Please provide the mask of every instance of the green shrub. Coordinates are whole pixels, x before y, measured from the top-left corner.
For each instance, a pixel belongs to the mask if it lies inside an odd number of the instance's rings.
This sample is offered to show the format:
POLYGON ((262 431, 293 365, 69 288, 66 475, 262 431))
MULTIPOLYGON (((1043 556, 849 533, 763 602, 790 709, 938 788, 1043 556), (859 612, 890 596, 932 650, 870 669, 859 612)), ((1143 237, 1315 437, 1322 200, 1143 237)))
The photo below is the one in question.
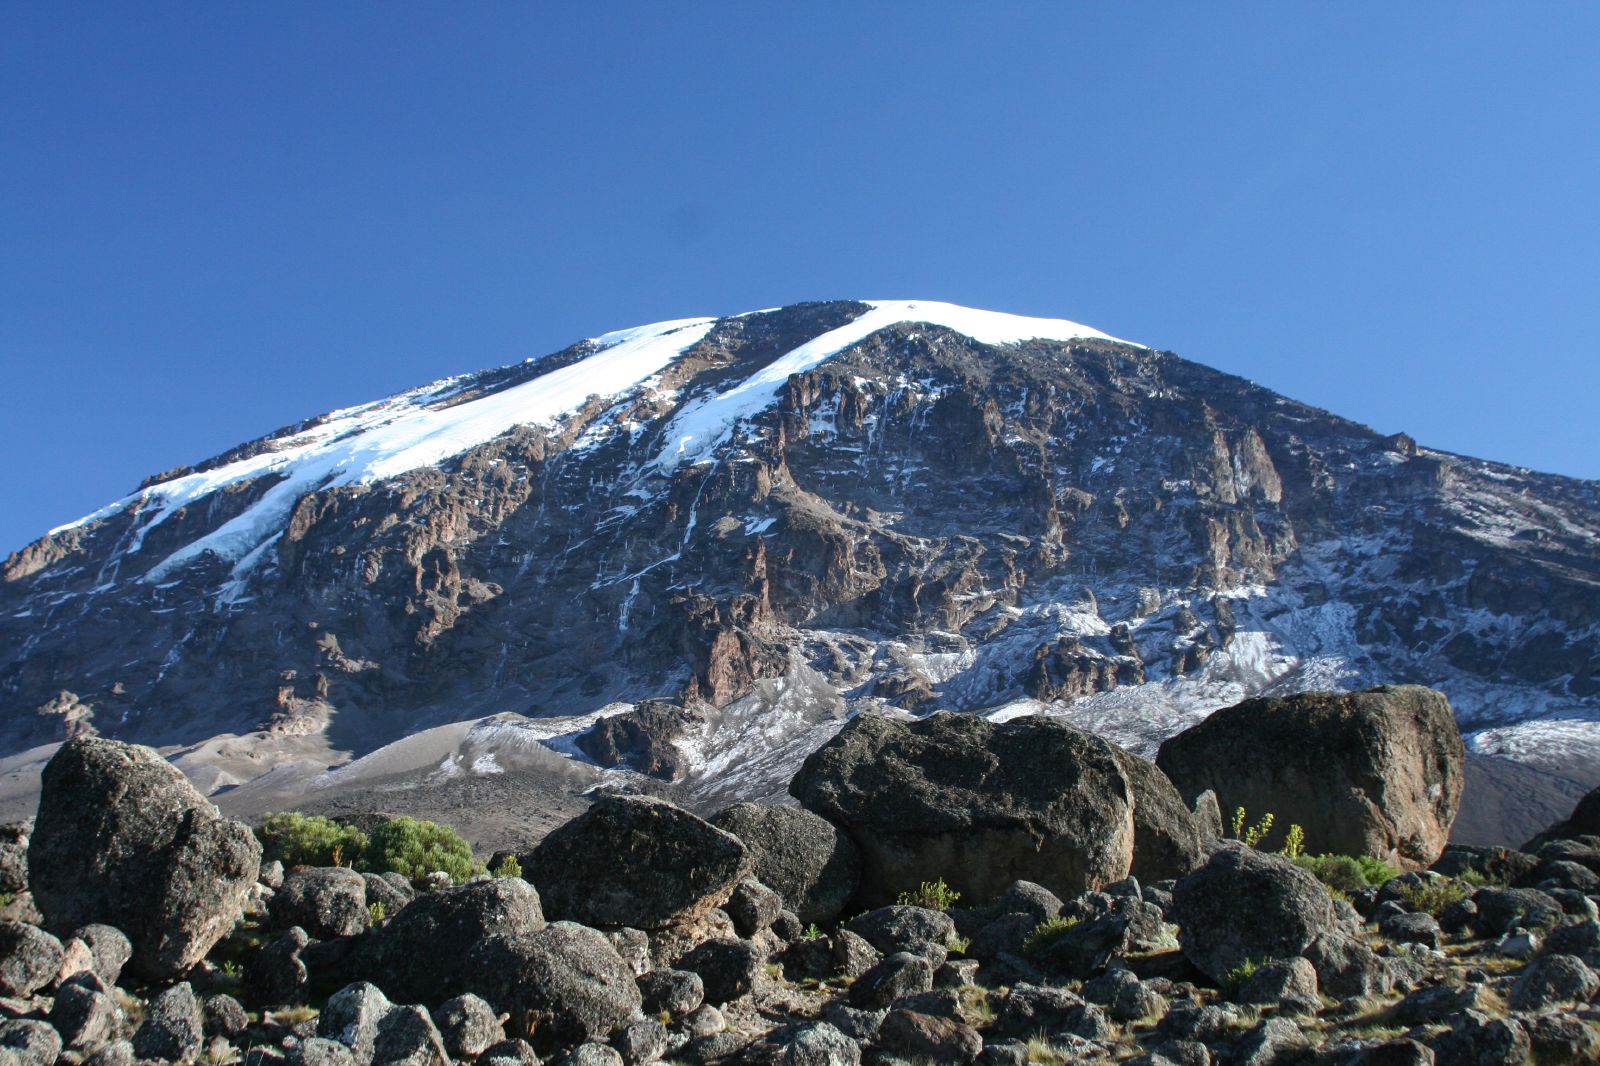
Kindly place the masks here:
POLYGON ((1348 897, 1368 887, 1382 884, 1398 875, 1399 871, 1381 860, 1368 856, 1353 856, 1333 854, 1309 855, 1302 854, 1293 860, 1297 865, 1311 873, 1331 890, 1348 897))
POLYGON ((1266 812, 1256 824, 1247 826, 1247 815, 1245 807, 1239 806, 1235 811, 1231 826, 1233 837, 1248 846, 1253 847, 1260 843, 1270 834, 1275 818, 1273 812, 1266 812))
POLYGON ((522 869, 519 861, 515 855, 506 855, 500 865, 489 871, 493 877, 522 878, 522 869))
POLYGON ((1041 951, 1053 943, 1071 929, 1081 922, 1081 918, 1075 917, 1058 917, 1047 919, 1037 924, 1024 940, 1024 954, 1031 956, 1041 951))
POLYGON ((942 878, 934 882, 923 881, 915 892, 901 892, 895 901, 900 905, 915 906, 943 912, 959 900, 960 893, 951 889, 942 878))
POLYGON ((373 832, 364 854, 366 868, 375 872, 394 871, 412 880, 420 880, 435 871, 443 871, 458 883, 484 871, 483 866, 473 858, 469 845, 453 828, 430 821, 401 816, 381 824, 373 832))
POLYGON ((1467 885, 1453 880, 1441 879, 1418 884, 1401 886, 1399 894, 1410 910, 1425 913, 1437 918, 1451 906, 1467 898, 1471 891, 1467 885))
POLYGON ((1261 963, 1254 959, 1247 958, 1243 963, 1230 969, 1225 975, 1222 983, 1223 989, 1229 999, 1235 998, 1248 980, 1260 967, 1261 963))
POLYGON ((387 916, 387 912, 385 904, 381 901, 375 901, 368 904, 369 920, 369 925, 376 925, 384 921, 387 916))
POLYGON ((358 829, 338 823, 326 817, 295 812, 270 814, 255 831, 263 847, 264 861, 279 860, 287 867, 297 865, 329 866, 354 864, 368 848, 368 837, 358 829))

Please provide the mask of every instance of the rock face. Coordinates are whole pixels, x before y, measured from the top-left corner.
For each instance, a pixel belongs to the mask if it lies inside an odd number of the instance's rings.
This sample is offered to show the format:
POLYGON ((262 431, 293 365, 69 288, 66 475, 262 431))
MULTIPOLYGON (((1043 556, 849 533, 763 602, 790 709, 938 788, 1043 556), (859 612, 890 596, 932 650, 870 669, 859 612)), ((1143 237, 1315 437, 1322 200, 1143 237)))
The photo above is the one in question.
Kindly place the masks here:
MULTIPOLYGON (((358 723, 364 747, 399 739, 414 729, 504 712, 571 717, 591 756, 674 778, 704 810, 779 795, 799 760, 848 711, 894 706, 979 711, 1026 699, 1078 703, 1118 744, 1144 752, 1217 702, 1217 691, 1290 691, 1318 683, 1312 663, 1332 663, 1355 684, 1416 680, 1461 693, 1460 713, 1483 728, 1572 708, 1571 731, 1481 737, 1488 752, 1537 741, 1557 753, 1600 712, 1600 497, 1594 484, 1444 453, 1377 432, 1162 351, 1117 341, 1069 324, 1016 321, 921 303, 895 312, 840 300, 604 337, 537 360, 457 377, 358 409, 311 419, 146 484, 0 562, 0 755, 92 728, 124 740, 192 742, 267 728, 261 747, 358 723), (666 346, 649 375, 549 409, 556 381, 582 392, 587 360, 621 359, 644 336, 666 346), (454 430, 489 408, 506 414, 454 452, 401 461, 380 446, 386 435, 447 421, 454 430), (648 694, 694 715, 693 725, 650 710, 596 729, 595 711, 648 694), (316 467, 338 449, 396 460, 328 481, 316 467), (794 698, 787 717, 766 714, 779 687, 794 698), (1098 714, 1129 696, 1139 714, 1098 714)), ((481 785, 505 762, 466 760, 460 770, 481 785)))
POLYGON ((804 923, 829 923, 838 917, 859 886, 861 873, 860 855, 854 843, 840 829, 811 811, 796 807, 743 803, 728 808, 709 819, 713 825, 739 838, 751 855, 755 877, 781 895, 785 905, 804 923))
POLYGON ((1275 816, 1275 843, 1292 823, 1303 826, 1310 851, 1373 855, 1412 869, 1427 866, 1441 855, 1463 793, 1465 748, 1444 695, 1418 686, 1379 687, 1354 694, 1306 693, 1285 697, 1251 699, 1219 712, 1162 744, 1156 763, 1187 797, 1212 788, 1226 813, 1242 805, 1252 818, 1271 811, 1275 816))
POLYGON ((1018 879, 1036 882, 1065 897, 1127 877, 1134 851, 1133 793, 1112 744, 1057 720, 1031 716, 999 725, 971 715, 938 714, 910 723, 875 715, 860 715, 826 745, 808 757, 791 784, 791 792, 806 807, 845 829, 863 854, 863 877, 858 899, 865 905, 888 903, 922 882, 942 879, 970 900, 987 901, 1018 879))
POLYGON ((747 850, 737 838, 665 801, 642 797, 609 797, 598 800, 588 811, 546 836, 522 864, 526 876, 536 885, 549 917, 594 925, 654 929, 695 919, 725 901, 751 865, 747 850))
POLYGON ((241 914, 243 900, 257 876, 261 851, 248 827, 222 818, 175 768, 150 749, 94 738, 78 738, 63 745, 45 767, 38 819, 29 847, 30 886, 48 927, 64 936, 83 926, 101 921, 125 932, 133 946, 129 970, 149 980, 169 979, 183 973, 232 927, 241 914))
POLYGON ((1237 844, 1221 847, 1207 864, 1184 878, 1174 887, 1172 919, 1181 927, 1179 937, 1185 956, 1213 981, 1223 982, 1231 970, 1247 962, 1297 957, 1336 925, 1332 900, 1325 888, 1311 875, 1283 858, 1237 844))

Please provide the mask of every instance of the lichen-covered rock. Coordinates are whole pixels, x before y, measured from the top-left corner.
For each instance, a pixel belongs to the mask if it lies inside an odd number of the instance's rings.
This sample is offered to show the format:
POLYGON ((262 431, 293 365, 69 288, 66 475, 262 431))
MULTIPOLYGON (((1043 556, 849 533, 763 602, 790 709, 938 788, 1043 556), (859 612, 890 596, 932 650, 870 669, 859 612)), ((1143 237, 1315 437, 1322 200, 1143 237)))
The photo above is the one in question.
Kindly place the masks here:
POLYGON ((23 822, 0 825, 0 892, 16 894, 28 890, 28 876, 27 853, 34 822, 30 819, 23 822))
POLYGON ((801 807, 740 803, 721 811, 710 819, 710 823, 740 839, 751 855, 754 876, 777 892, 802 923, 828 923, 837 919, 859 887, 861 872, 860 853, 851 839, 836 826, 816 814, 801 807))
POLYGON ((495 1009, 479 996, 467 993, 446 1001, 433 1010, 432 1016, 446 1050, 453 1059, 475 1058, 489 1048, 505 1039, 505 1033, 495 1009))
POLYGON ((67 1050, 87 1055, 103 1046, 115 1036, 122 1019, 121 1012, 109 991, 98 983, 98 978, 92 977, 86 982, 70 981, 58 990, 49 1014, 49 1021, 60 1036, 67 1050))
POLYGON ((859 1009, 880 1010, 888 1007, 896 1000, 904 996, 929 991, 932 987, 933 968, 926 958, 904 952, 900 952, 888 956, 863 974, 850 986, 849 1004, 859 1009))
POLYGON ((141 977, 156 982, 181 975, 236 923, 259 868, 260 846, 249 827, 221 817, 180 772, 151 749, 82 736, 63 745, 44 767, 37 823, 29 843, 30 887, 47 927, 63 935, 90 923, 110 923, 127 935, 134 950, 129 966, 141 977))
POLYGON ((317 1034, 321 1037, 338 1041, 350 1050, 358 1063, 371 1063, 380 1025, 394 1006, 378 987, 368 982, 357 982, 342 988, 330 998, 317 1018, 317 1034))
POLYGON ((692 921, 723 903, 750 868, 749 854, 738 838, 665 801, 647 797, 619 796, 600 798, 589 810, 547 835, 522 864, 527 876, 537 887, 550 917, 600 926, 628 926, 648 930, 692 921))
POLYGON ((204 1042, 204 1020, 202 1007, 189 984, 184 982, 166 989, 149 1002, 143 1022, 134 1034, 132 1042, 135 1053, 142 1060, 163 1060, 171 1062, 189 1062, 198 1057, 204 1042))
POLYGON ((701 1006, 705 999, 703 982, 697 973, 676 969, 656 969, 639 976, 637 982, 642 998, 642 1008, 648 1014, 654 1016, 664 1012, 675 1017, 687 1015, 701 1006))
POLYGON ((1563 1003, 1588 1003, 1600 990, 1600 978, 1580 959, 1573 955, 1549 954, 1536 959, 1525 968, 1512 987, 1508 1000, 1514 1010, 1538 1012, 1563 1003))
POLYGON ((63 959, 63 946, 57 938, 32 925, 11 921, 0 921, 0 992, 14 996, 26 996, 54 980, 60 972, 63 959))
POLYGON ((1180 928, 1179 940, 1185 956, 1204 974, 1221 983, 1232 970, 1248 961, 1299 956, 1319 937, 1335 928, 1335 913, 1329 893, 1315 877, 1281 857, 1236 845, 1220 848, 1207 864, 1178 882, 1174 889, 1174 919, 1180 928))
POLYGON ((556 922, 533 933, 492 938, 473 947, 467 964, 469 986, 510 1017, 513 1031, 546 1050, 587 1040, 601 1040, 640 1009, 641 995, 630 969, 600 932, 571 922, 556 922))
POLYGON ((272 899, 270 910, 273 925, 278 928, 301 927, 314 939, 357 935, 365 931, 369 923, 367 884, 362 874, 348 868, 330 867, 299 870, 287 874, 272 899))
POLYGON ((783 909, 783 901, 779 894, 752 876, 741 880, 722 908, 730 917, 738 934, 742 937, 749 938, 771 927, 777 920, 783 909))
POLYGON ((51 1025, 45 1022, 31 1019, 14 1019, 0 1022, 0 1055, 9 1052, 23 1066, 54 1066, 61 1053, 63 1045, 60 1036, 51 1025))
POLYGON ((72 936, 89 946, 93 961, 91 969, 109 985, 116 985, 123 969, 131 958, 133 949, 130 941, 118 928, 104 924, 90 924, 77 930, 72 936))
POLYGON ((701 978, 705 1000, 716 1005, 722 1005, 750 993, 761 975, 765 957, 749 941, 733 938, 714 938, 694 947, 677 961, 676 967, 696 974, 701 978))
POLYGON ((398 1000, 431 1003, 475 989, 467 979, 470 955, 480 944, 492 938, 518 936, 536 932, 545 926, 539 893, 528 883, 514 878, 489 878, 421 895, 364 939, 355 962, 356 972, 378 982, 398 1000))
POLYGON ((970 900, 989 900, 1017 878, 1034 881, 1065 898, 1119 880, 1129 873, 1134 849, 1133 792, 1113 744, 1059 720, 1035 715, 998 724, 970 714, 940 713, 912 722, 862 713, 806 760, 789 787, 800 803, 845 829, 861 851, 864 871, 858 899, 868 905, 883 905, 922 882, 942 880, 970 900))
POLYGON ((1156 762, 1186 798, 1214 789, 1224 812, 1243 806, 1251 815, 1274 813, 1276 832, 1267 841, 1274 846, 1293 823, 1303 827, 1307 842, 1317 851, 1376 856, 1411 869, 1428 866, 1442 854, 1461 799, 1464 782, 1464 744, 1445 696, 1420 686, 1391 686, 1354 693, 1309 693, 1251 699, 1217 712, 1162 744, 1156 762))
POLYGON ((877 950, 887 955, 903 951, 928 957, 937 956, 936 965, 945 959, 945 946, 956 934, 955 922, 944 913, 926 908, 907 905, 890 905, 861 914, 852 919, 845 928, 867 940, 877 950))
POLYGON ((440 1035, 427 1010, 418 1005, 394 1006, 379 1022, 374 1044, 373 1062, 391 1066, 451 1066, 451 1061, 440 1035))

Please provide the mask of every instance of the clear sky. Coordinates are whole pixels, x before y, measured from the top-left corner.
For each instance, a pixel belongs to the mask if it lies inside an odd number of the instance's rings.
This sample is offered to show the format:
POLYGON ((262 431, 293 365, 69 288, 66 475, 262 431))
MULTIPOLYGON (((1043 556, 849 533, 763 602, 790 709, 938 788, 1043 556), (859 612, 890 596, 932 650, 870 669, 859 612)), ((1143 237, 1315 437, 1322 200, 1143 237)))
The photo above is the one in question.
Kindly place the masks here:
POLYGON ((1600 467, 1600 4, 789 3, 441 4, 30 4, 0 3, 0 552, 128 492, 147 474, 200 459, 294 420, 460 372, 534 356, 616 327, 822 298, 925 298, 1076 320, 1246 376, 1294 397, 1434 446, 1593 479, 1600 467))

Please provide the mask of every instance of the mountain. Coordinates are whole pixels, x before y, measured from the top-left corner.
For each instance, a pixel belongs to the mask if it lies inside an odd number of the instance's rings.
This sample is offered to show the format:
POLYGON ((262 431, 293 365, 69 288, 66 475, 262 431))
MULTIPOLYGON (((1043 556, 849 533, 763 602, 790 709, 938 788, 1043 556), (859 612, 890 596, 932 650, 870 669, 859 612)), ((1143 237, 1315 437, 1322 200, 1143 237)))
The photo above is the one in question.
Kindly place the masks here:
POLYGON ((1416 681, 1447 692, 1475 753, 1514 758, 1485 789, 1516 797, 1528 772, 1557 788, 1539 826, 1566 812, 1600 768, 1600 485, 1439 452, 1290 400, 1236 377, 1066 321, 1024 318, 926 301, 843 301, 657 324, 608 334, 536 360, 462 376, 300 423, 198 464, 153 476, 131 494, 9 556, 0 578, 0 795, 25 792, 46 746, 85 731, 162 746, 217 800, 241 810, 373 800, 486 810, 564 810, 602 781, 651 788, 699 806, 778 793, 800 759, 860 708, 957 709, 1001 718, 1047 708, 1144 752, 1200 716, 1252 694, 1416 681))

